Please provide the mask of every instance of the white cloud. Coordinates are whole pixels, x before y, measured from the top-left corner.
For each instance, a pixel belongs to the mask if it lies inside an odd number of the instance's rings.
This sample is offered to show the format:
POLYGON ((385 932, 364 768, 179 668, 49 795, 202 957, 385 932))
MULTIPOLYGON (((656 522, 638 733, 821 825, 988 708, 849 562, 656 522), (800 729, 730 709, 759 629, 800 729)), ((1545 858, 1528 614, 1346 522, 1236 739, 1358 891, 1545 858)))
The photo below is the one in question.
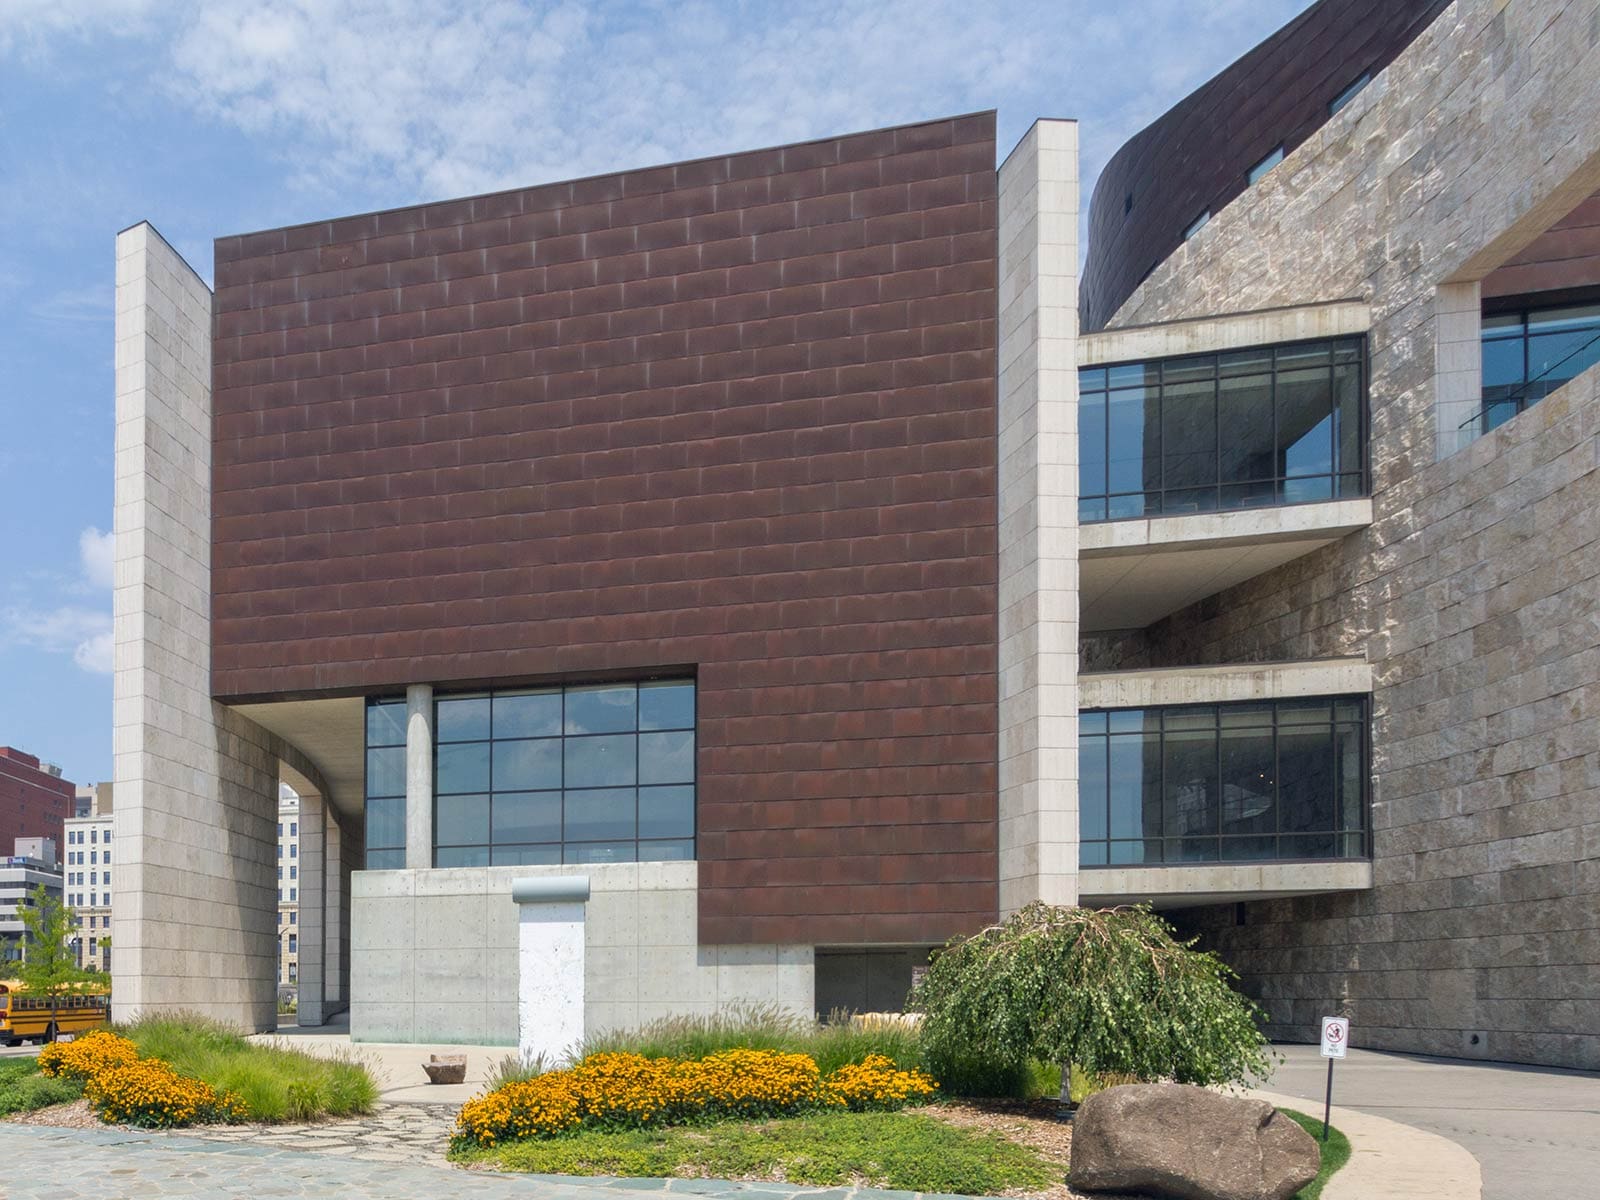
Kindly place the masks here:
POLYGON ((12 608, 0 611, 0 646, 14 645, 55 653, 71 653, 78 667, 93 673, 109 673, 112 668, 112 619, 105 611, 69 606, 43 610, 12 608))
POLYGON ((79 543, 80 562, 85 576, 92 585, 103 588, 112 588, 114 580, 114 533, 104 532, 93 525, 80 532, 79 543))

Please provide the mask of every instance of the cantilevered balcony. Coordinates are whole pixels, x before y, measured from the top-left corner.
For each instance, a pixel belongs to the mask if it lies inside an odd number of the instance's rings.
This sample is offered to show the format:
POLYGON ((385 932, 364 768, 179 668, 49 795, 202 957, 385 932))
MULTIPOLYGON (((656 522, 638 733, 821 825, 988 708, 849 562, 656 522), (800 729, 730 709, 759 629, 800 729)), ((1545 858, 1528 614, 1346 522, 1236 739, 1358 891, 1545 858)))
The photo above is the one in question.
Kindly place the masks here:
POLYGON ((1192 603, 1335 541, 1371 522, 1367 466, 1365 337, 1366 306, 1345 304, 1188 322, 1103 334, 1084 339, 1078 403, 1081 628, 1087 632, 1141 627, 1192 603), (1130 351, 1169 352, 1136 361, 1107 361, 1130 351), (1266 334, 1293 340, 1243 344, 1266 334))
POLYGON ((1147 900, 1165 906, 1357 889, 1371 886, 1368 723, 1370 670, 1360 659, 1290 664, 1259 664, 1091 675, 1080 678, 1079 757, 1079 889, 1086 904, 1147 900))

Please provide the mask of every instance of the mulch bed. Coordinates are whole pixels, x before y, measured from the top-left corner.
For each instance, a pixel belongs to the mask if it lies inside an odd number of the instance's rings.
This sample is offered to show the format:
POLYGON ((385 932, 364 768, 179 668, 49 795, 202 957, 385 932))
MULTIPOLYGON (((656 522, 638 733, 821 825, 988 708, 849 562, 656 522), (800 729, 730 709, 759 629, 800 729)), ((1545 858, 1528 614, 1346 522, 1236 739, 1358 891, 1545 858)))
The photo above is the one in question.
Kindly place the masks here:
POLYGON ((1034 1150, 1044 1159, 1060 1168, 1062 1181, 1044 1190, 1020 1191, 1007 1194, 1041 1196, 1048 1200, 1092 1200, 1083 1194, 1070 1190, 1064 1181, 1070 1152, 1071 1125, 1057 1118, 1058 1101, 1052 1099, 1028 1101, 1001 1099, 964 1099, 941 1102, 916 1111, 957 1126, 991 1133, 1034 1150))
POLYGON ((107 1127, 92 1111, 87 1100, 81 1098, 68 1103, 53 1105, 31 1111, 12 1114, 3 1119, 9 1123, 79 1129, 107 1127))

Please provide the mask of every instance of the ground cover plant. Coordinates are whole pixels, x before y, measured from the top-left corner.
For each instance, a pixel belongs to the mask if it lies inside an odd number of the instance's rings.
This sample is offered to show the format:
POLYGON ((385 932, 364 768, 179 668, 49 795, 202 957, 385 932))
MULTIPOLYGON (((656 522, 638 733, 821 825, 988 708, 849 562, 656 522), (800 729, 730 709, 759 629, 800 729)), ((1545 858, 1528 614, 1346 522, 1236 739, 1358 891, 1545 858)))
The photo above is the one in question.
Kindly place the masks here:
POLYGON ((459 1149, 451 1156, 463 1163, 499 1170, 578 1175, 779 1179, 794 1184, 829 1186, 849 1184, 945 1194, 996 1195, 1009 1191, 1042 1189, 1060 1180, 1061 1170, 1029 1149, 992 1134, 955 1127, 917 1112, 831 1112, 762 1121, 607 1132, 587 1130, 550 1140, 526 1140, 491 1148, 459 1149))
POLYGON ((618 1130, 793 1115, 819 1110, 882 1111, 924 1102, 936 1094, 936 1083, 923 1072, 899 1070, 889 1058, 871 1054, 824 1076, 810 1055, 762 1049, 731 1049, 695 1058, 648 1057, 627 1051, 591 1053, 572 1066, 507 1083, 467 1102, 460 1112, 452 1144, 458 1148, 497 1145, 528 1138, 551 1138, 584 1129, 618 1130))
POLYGON ((72 1079, 41 1075, 35 1057, 0 1060, 0 1117, 74 1101, 82 1095, 83 1083, 72 1079))
POLYGON ((377 1085, 365 1067, 353 1058, 323 1058, 283 1047, 249 1041, 236 1030, 195 1014, 146 1015, 117 1029, 135 1045, 140 1056, 162 1060, 178 1074, 202 1081, 220 1095, 232 1094, 239 1099, 245 1119, 268 1122, 358 1114, 370 1111, 377 1099, 377 1085))
POLYGON ((1321 1167, 1315 1179, 1295 1195, 1295 1200, 1320 1200, 1325 1185, 1330 1177, 1347 1163, 1352 1153, 1352 1149, 1347 1137, 1336 1128, 1330 1127, 1326 1144, 1321 1140, 1322 1130, 1322 1119, 1289 1109, 1279 1109, 1283 1114, 1296 1122, 1316 1139, 1321 1153, 1321 1167))
POLYGON ((929 1068, 955 1092, 982 1094, 984 1087, 1010 1082, 1033 1062, 1072 1064, 1093 1076, 1209 1085, 1235 1083, 1269 1072, 1270 1054, 1261 1026, 1266 1014, 1231 986, 1236 976, 1219 958, 1176 939, 1169 925, 1145 906, 1093 911, 1034 903, 1000 924, 937 951, 910 999, 924 1015, 920 1030, 921 1051, 929 1068))

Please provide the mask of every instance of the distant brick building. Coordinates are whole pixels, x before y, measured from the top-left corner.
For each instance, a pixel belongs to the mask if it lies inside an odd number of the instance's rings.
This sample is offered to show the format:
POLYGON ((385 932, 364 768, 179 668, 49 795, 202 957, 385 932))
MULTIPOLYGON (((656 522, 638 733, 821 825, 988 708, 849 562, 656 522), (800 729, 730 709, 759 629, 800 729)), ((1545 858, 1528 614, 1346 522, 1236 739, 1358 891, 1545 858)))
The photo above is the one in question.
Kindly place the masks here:
POLYGON ((60 776, 59 769, 42 763, 37 757, 8 746, 0 746, 0 846, 10 847, 17 838, 42 837, 51 839, 58 845, 63 844, 63 823, 74 811, 74 785, 60 776))

